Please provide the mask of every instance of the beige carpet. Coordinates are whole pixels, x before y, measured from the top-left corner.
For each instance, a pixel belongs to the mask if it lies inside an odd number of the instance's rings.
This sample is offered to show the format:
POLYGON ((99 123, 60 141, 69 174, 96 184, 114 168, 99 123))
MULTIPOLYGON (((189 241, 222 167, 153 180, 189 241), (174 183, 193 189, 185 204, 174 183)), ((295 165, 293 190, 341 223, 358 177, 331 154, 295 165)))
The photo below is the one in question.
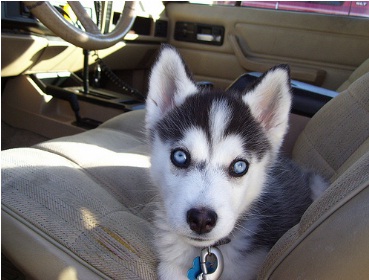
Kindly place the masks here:
POLYGON ((1 150, 20 147, 28 147, 47 140, 49 139, 47 138, 32 132, 22 129, 18 129, 13 127, 2 121, 1 124, 1 150))

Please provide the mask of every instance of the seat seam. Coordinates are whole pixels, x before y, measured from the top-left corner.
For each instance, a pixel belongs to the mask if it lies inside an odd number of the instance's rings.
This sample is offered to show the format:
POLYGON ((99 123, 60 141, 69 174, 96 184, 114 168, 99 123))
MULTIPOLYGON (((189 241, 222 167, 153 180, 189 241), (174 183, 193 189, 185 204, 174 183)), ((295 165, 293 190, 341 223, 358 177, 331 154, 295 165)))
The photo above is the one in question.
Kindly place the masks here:
POLYGON ((369 113, 369 108, 366 108, 369 106, 365 106, 364 102, 357 98, 353 91, 351 91, 353 90, 349 88, 347 89, 349 96, 350 94, 350 96, 360 108, 362 108, 368 115, 369 113))

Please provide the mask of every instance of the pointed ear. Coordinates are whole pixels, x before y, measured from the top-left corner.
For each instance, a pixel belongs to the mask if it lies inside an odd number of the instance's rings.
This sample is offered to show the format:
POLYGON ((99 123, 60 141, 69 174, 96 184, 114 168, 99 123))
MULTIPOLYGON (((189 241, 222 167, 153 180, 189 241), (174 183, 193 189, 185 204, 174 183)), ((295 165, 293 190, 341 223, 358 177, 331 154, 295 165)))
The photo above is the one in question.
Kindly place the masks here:
POLYGON ((244 102, 248 104, 252 114, 265 130, 275 151, 279 150, 288 127, 289 114, 292 100, 290 82, 289 65, 278 65, 267 72, 263 75, 251 90, 246 93, 243 97, 244 102))
POLYGON ((146 105, 147 112, 146 115, 146 126, 150 129, 157 121, 161 119, 163 115, 171 109, 183 103, 187 96, 191 95, 197 92, 197 87, 190 77, 186 70, 186 66, 181 57, 174 47, 168 45, 164 45, 161 50, 157 61, 153 67, 149 81, 149 90, 146 105))

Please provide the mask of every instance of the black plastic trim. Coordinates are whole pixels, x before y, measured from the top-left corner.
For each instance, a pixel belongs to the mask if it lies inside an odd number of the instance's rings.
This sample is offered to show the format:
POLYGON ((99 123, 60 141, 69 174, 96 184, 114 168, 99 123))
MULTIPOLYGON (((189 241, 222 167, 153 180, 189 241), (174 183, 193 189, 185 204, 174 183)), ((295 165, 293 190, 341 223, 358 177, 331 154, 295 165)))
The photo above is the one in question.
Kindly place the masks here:
MULTIPOLYGON (((291 112, 300 115, 310 117, 314 116, 326 103, 339 94, 339 93, 319 87, 315 86, 305 83, 294 80, 291 80, 291 87, 293 96, 291 112)), ((254 83, 262 74, 258 72, 250 72, 242 75, 238 78, 229 86, 227 90, 231 90, 242 91, 254 83)))

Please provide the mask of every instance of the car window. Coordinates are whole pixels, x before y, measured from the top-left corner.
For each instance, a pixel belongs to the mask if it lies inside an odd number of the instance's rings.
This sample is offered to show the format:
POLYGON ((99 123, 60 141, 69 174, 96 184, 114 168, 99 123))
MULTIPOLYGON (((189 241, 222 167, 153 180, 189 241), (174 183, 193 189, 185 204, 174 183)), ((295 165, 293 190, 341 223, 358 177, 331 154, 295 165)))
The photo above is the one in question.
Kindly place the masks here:
POLYGON ((262 8, 266 9, 281 10, 290 11, 305 12, 340 15, 347 16, 369 17, 369 1, 189 1, 192 3, 204 4, 217 5, 226 5, 246 7, 262 8))

